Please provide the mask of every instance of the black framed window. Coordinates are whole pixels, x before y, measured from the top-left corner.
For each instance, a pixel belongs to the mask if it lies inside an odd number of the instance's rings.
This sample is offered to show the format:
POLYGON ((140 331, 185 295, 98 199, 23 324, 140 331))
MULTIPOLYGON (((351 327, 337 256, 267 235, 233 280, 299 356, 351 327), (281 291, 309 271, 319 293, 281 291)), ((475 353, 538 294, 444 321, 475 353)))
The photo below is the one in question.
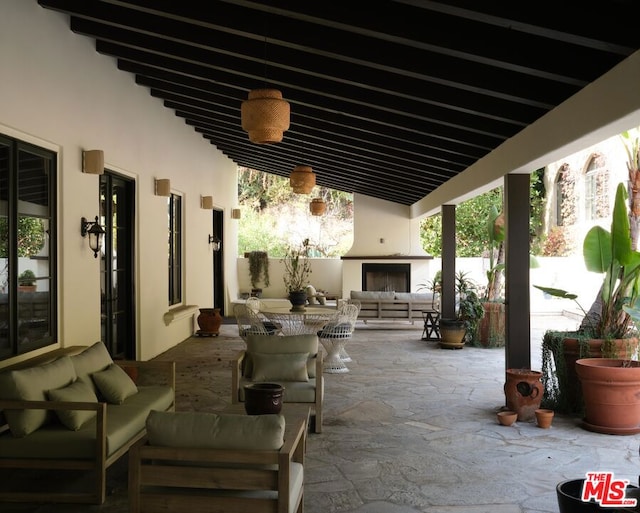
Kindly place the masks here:
POLYGON ((168 239, 169 291, 169 305, 174 305, 182 303, 182 200, 181 196, 172 193, 168 199, 168 239))
POLYGON ((0 135, 0 359, 5 359, 55 343, 57 328, 56 285, 56 153, 15 139, 0 135))

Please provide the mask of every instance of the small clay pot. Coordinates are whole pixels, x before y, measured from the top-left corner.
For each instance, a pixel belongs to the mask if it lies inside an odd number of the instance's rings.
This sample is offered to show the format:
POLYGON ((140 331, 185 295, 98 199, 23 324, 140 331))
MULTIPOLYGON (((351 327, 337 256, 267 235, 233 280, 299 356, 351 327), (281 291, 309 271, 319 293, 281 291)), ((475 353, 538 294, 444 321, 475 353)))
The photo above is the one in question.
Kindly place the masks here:
POLYGON ((252 383, 244 386, 245 398, 245 410, 248 415, 275 414, 280 413, 282 406, 284 391, 284 387, 277 383, 252 383))
POLYGON ((534 413, 535 413, 536 421, 539 428, 547 429, 551 426, 554 414, 554 411, 549 409, 536 409, 534 413))
POLYGON ((517 413, 513 411, 507 410, 505 411, 501 411, 497 413, 497 417, 498 421, 501 425, 507 426, 511 426, 517 419, 517 413))

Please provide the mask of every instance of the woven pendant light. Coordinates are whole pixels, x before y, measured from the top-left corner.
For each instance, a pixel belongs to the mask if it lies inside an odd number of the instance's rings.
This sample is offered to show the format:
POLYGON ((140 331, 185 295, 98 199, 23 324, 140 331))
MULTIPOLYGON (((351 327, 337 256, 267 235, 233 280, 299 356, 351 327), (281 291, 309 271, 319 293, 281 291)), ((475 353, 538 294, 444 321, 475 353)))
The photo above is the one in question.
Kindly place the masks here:
POLYGON ((316 181, 316 177, 310 166, 296 165, 290 175, 290 185, 292 188, 294 193, 305 194, 309 194, 315 185, 316 181))
POLYGON ((325 213, 326 209, 326 202, 321 198, 313 198, 310 203, 309 206, 311 214, 315 216, 321 216, 325 213))
POLYGON ((275 89, 257 89, 249 92, 248 99, 241 103, 241 120, 242 128, 248 132, 250 141, 259 144, 279 143, 283 138, 283 132, 289 129, 290 123, 290 106, 288 102, 282 99, 282 93, 275 89))

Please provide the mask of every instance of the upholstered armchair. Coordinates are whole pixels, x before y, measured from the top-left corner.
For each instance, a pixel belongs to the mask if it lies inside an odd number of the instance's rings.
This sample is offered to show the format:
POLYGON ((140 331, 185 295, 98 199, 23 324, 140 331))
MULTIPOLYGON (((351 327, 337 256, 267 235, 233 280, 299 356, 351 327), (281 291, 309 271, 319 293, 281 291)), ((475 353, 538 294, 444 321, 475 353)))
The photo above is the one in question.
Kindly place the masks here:
POLYGON ((147 435, 131 448, 129 456, 129 492, 130 512, 153 511, 166 511, 191 513, 197 511, 269 511, 280 513, 302 513, 304 506, 304 455, 306 435, 306 419, 302 418, 288 426, 282 415, 254 415, 220 414, 201 412, 160 412, 152 411, 147 418, 146 425, 147 435))
POLYGON ((239 352, 232 365, 232 403, 244 402, 244 385, 257 382, 276 382, 284 387, 284 403, 295 403, 308 404, 311 408, 314 430, 317 434, 322 431, 324 386, 323 373, 323 353, 319 349, 318 336, 313 334, 278 336, 248 334, 246 338, 247 349, 239 352))

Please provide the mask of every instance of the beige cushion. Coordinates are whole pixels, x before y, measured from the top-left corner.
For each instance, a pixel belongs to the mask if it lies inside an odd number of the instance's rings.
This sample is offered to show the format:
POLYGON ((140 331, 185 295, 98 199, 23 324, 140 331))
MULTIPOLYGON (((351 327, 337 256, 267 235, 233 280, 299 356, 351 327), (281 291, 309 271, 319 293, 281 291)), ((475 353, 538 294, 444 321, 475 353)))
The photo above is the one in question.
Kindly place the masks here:
POLYGON ((101 394, 108 403, 115 404, 122 404, 126 398, 138 392, 137 386, 122 368, 115 364, 112 364, 104 370, 92 374, 91 376, 101 394))
POLYGON ((316 302, 316 296, 317 292, 314 286, 313 285, 309 285, 306 287, 307 299, 310 305, 311 304, 315 304, 316 302))
POLYGON ((245 358, 243 375, 249 379, 253 373, 253 362, 251 357, 251 353, 301 353, 305 352, 309 353, 309 359, 307 365, 307 370, 309 378, 315 378, 315 357, 318 352, 318 338, 316 334, 291 335, 274 337, 269 335, 252 334, 247 336, 246 342, 247 346, 247 357, 245 358))
POLYGON ((196 448, 242 450, 277 450, 281 448, 284 442, 285 418, 279 415, 245 415, 219 414, 199 412, 165 412, 151 411, 147 417, 146 424, 147 434, 150 445, 183 448, 196 448))
POLYGON ((306 352, 302 353, 251 353, 253 365, 252 381, 256 382, 273 381, 300 381, 305 382, 309 380, 307 365, 310 354, 306 352))
POLYGON ((388 299, 393 300, 395 297, 395 291, 351 291, 350 294, 351 299, 359 299, 363 300, 370 299, 375 300, 384 299, 388 299))
POLYGON ((433 300, 433 293, 421 293, 395 292, 395 300, 410 301, 429 302, 433 300))
MULTIPOLYGON (((63 388, 48 391, 48 398, 52 401, 85 402, 97 403, 98 401, 91 385, 83 380, 77 380, 73 383, 63 388)), ((56 414, 63 425, 72 430, 77 431, 86 422, 97 415, 95 410, 56 410, 56 414)))
MULTIPOLYGON (((64 356, 49 363, 24 369, 9 371, 0 374, 0 398, 11 400, 22 400, 47 401, 46 393, 49 390, 64 387, 76 380, 76 372, 69 356, 64 356)), ((49 418, 53 418, 53 412, 49 415, 47 410, 24 409, 26 410, 5 410, 6 419, 12 434, 17 437, 23 437, 33 432, 43 425, 49 418)))
POLYGON ((90 346, 79 354, 71 356, 71 360, 73 364, 77 377, 87 383, 92 387, 94 392, 96 392, 95 387, 90 377, 91 374, 105 369, 114 362, 113 361, 106 347, 103 342, 99 341, 90 346))

